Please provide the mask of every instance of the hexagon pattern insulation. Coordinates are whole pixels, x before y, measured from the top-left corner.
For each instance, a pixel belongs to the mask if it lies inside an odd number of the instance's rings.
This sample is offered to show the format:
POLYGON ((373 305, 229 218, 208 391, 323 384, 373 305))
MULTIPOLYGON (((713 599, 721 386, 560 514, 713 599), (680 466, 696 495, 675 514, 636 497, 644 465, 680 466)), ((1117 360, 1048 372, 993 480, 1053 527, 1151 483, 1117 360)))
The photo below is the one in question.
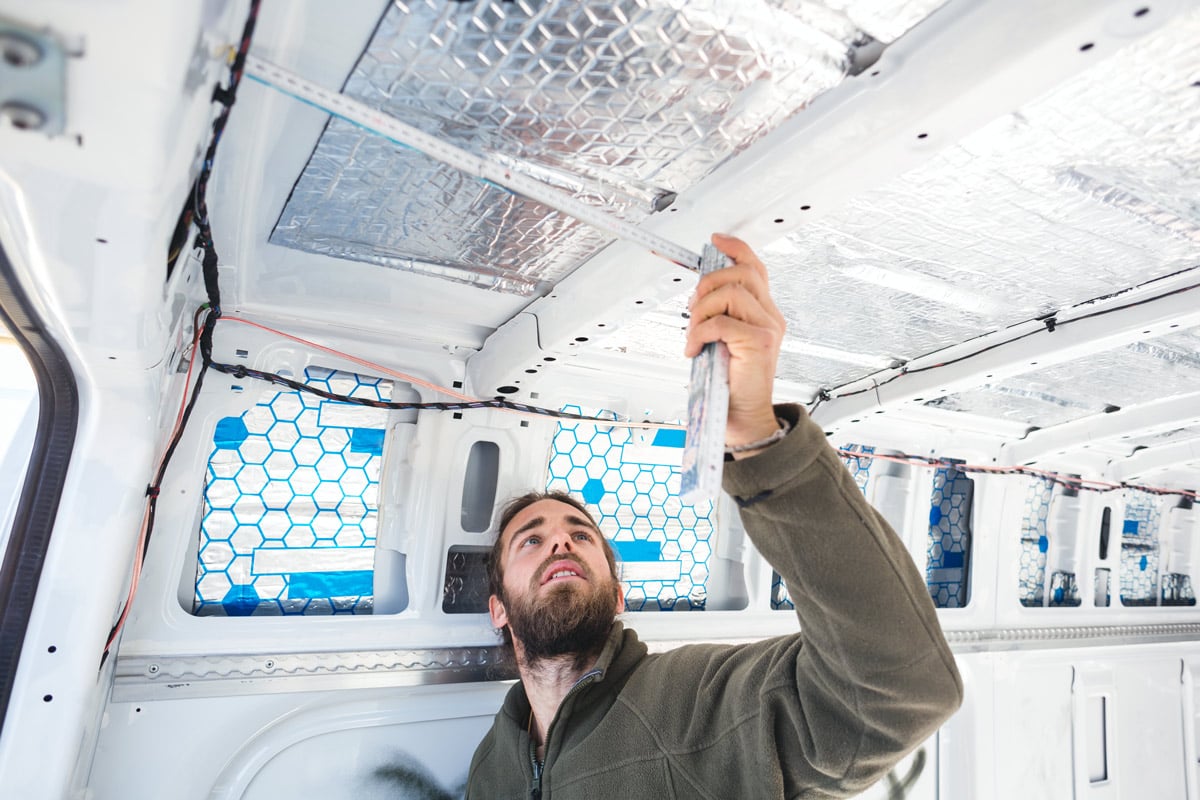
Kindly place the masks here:
MULTIPOLYGON (((199 615, 371 613, 372 584, 380 470, 385 432, 386 411, 327 400, 299 390, 268 393, 259 403, 240 415, 222 418, 215 427, 205 486, 193 611, 199 615)), ((380 400, 390 399, 391 382, 311 366, 305 370, 305 382, 336 394, 380 400)))
MULTIPOLYGON (((707 605, 709 567, 715 523, 713 503, 683 504, 678 496, 684 431, 663 429, 647 434, 624 428, 608 428, 590 423, 562 421, 552 441, 546 489, 570 492, 583 499, 616 551, 621 578, 626 588, 627 611, 670 610, 703 610, 707 605)), ((584 413, 578 406, 566 406, 565 411, 584 413)))

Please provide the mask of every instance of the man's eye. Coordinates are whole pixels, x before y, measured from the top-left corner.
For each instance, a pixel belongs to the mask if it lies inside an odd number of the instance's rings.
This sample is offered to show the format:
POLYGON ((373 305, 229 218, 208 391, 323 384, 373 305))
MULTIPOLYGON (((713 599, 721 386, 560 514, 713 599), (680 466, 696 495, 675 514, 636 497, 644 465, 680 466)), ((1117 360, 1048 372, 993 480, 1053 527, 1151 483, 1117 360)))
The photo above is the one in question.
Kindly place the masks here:
POLYGON ((535 545, 539 544, 541 540, 539 536, 531 536, 527 538, 522 542, 522 546, 529 545, 535 545))
POLYGON ((580 541, 590 541, 592 537, 590 533, 584 532, 577 532, 574 538, 580 541))

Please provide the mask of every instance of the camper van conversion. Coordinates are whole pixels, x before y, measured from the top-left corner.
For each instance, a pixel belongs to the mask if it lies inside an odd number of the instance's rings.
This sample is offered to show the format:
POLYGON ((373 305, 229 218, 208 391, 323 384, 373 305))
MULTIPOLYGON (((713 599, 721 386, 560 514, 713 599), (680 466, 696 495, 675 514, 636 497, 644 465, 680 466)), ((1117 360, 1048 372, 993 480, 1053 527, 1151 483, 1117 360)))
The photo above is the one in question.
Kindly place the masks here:
POLYGON ((875 800, 1200 800, 1200 508, 1200 2, 1193 0, 316 0, 0 0, 0 796, 6 800, 261 800, 281 798, 711 798, 863 796, 875 800), (508 501, 531 491, 567 492, 572 501, 537 500, 501 525, 508 501))

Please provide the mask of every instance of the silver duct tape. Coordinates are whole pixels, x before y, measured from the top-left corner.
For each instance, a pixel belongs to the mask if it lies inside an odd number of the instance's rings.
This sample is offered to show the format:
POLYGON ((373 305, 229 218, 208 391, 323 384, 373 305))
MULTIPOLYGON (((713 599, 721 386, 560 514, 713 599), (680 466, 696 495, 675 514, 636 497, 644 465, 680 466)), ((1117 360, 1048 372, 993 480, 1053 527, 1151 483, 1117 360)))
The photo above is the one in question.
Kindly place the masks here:
MULTIPOLYGON (((1200 70, 1200 13, 1192 13, 1102 62, 1016 113, 997 120, 921 165, 764 251, 779 305, 789 320, 804 320, 804 330, 792 334, 853 352, 908 358, 1200 263, 1200 182, 1194 166, 1200 162, 1200 94, 1192 84, 1200 70)), ((791 380, 836 383, 839 369, 821 373, 819 364, 815 375, 783 374, 791 380)))
MULTIPOLYGON (((652 213, 656 196, 686 189, 838 82, 852 69, 856 52, 872 38, 854 20, 870 21, 877 38, 905 30, 932 10, 929 0, 899 4, 891 13, 878 3, 834 3, 715 0, 683 4, 664 0, 456 3, 428 0, 391 4, 343 92, 475 152, 496 152, 529 164, 539 176, 636 223, 652 213)), ((558 281, 609 240, 574 222, 335 120, 327 127, 271 235, 272 243, 339 258, 357 260, 529 296, 558 281)))
POLYGON ((1023 422, 1040 427, 1046 427, 1104 411, 1110 406, 1125 407, 1195 390, 1200 384, 1200 331, 1188 330, 1118 348, 1020 375, 1002 383, 931 400, 925 405, 1023 422))

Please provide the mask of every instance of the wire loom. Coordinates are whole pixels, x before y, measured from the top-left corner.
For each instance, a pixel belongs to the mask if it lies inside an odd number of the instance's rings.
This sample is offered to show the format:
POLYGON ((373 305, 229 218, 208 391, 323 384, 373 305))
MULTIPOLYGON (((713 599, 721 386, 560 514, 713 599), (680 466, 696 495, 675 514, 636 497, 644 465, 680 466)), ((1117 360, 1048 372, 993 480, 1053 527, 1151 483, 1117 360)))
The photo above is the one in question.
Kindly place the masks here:
MULTIPOLYGON (((208 366, 213 369, 240 379, 248 377, 316 395, 328 400, 391 410, 416 410, 457 411, 483 409, 509 410, 551 418, 593 422, 601 424, 613 424, 619 420, 570 413, 501 399, 448 402, 404 402, 382 401, 336 394, 278 374, 250 368, 240 365, 233 365, 212 361, 208 366)), ((649 427, 681 427, 664 423, 645 423, 649 427)))

